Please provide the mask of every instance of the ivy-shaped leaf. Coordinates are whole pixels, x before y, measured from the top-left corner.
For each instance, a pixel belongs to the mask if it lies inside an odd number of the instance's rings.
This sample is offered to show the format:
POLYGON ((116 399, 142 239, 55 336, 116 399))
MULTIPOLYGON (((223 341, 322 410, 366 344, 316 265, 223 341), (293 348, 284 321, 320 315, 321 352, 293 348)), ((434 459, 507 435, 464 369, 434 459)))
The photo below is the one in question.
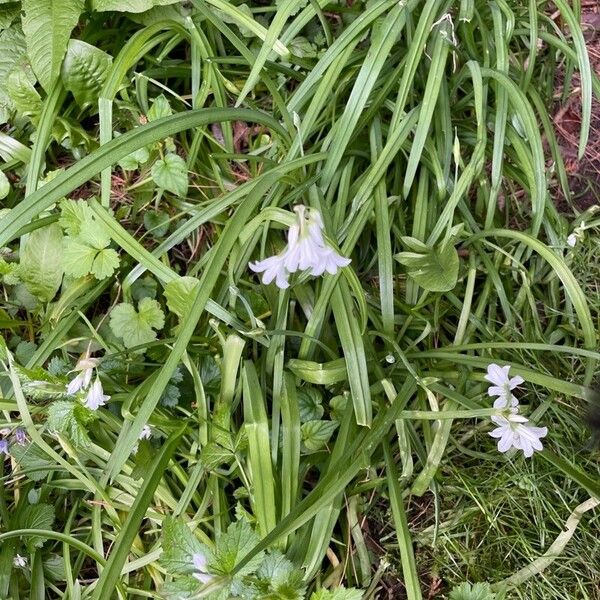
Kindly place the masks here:
POLYGON ((128 171, 132 171, 137 169, 148 161, 150 156, 148 149, 143 146, 135 151, 118 161, 118 165, 124 170, 128 171))
POLYGON ((171 107, 168 101, 164 95, 161 94, 155 98, 151 106, 148 111, 147 116, 149 122, 157 120, 173 114, 171 107))
POLYGON ((156 330, 160 330, 164 325, 164 314, 158 302, 150 298, 143 298, 138 305, 138 312, 130 303, 122 303, 118 305, 111 311, 110 318, 110 327, 115 336, 123 340, 125 347, 129 348, 146 344, 153 341, 157 338, 156 330))
POLYGON ((301 429, 301 436, 304 448, 309 453, 315 452, 324 448, 338 426, 337 421, 317 420, 313 420, 302 424, 301 429))
POLYGON ((166 153, 164 158, 156 161, 151 170, 151 176, 156 185, 181 197, 185 197, 188 189, 188 179, 187 166, 185 162, 179 155, 172 153, 166 153))
POLYGON ((322 397, 318 390, 314 388, 305 387, 298 390, 297 395, 300 419, 302 423, 309 421, 321 419, 324 413, 324 409, 322 405, 322 397))

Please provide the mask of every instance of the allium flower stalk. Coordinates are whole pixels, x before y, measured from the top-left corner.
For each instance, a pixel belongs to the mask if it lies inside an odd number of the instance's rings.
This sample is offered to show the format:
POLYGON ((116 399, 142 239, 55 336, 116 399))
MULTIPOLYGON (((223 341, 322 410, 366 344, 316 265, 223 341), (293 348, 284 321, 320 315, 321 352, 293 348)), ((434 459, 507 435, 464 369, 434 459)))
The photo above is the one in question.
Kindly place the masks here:
POLYGON ((314 276, 321 276, 326 272, 334 275, 340 267, 344 267, 351 263, 350 259, 342 256, 325 241, 323 234, 324 225, 320 214, 317 210, 300 205, 296 205, 293 210, 297 213, 297 223, 291 226, 288 232, 288 244, 282 253, 248 265, 256 273, 263 273, 262 280, 264 284, 270 284, 273 280, 279 288, 284 289, 289 287, 289 275, 298 271, 307 271, 314 276))

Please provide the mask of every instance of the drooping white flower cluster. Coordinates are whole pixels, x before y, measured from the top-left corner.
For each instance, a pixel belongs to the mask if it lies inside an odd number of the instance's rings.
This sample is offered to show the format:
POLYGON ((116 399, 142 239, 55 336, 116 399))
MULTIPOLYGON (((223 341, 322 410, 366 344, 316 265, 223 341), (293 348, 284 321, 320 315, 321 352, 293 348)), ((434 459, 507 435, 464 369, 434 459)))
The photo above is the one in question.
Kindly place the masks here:
POLYGON ((574 248, 578 242, 578 241, 583 239, 585 234, 584 235, 585 227, 585 223, 586 222, 582 221, 579 226, 575 228, 573 232, 567 237, 567 244, 572 248, 574 248))
POLYGON ((340 267, 346 267, 352 260, 342 256, 325 241, 323 234, 324 225, 320 214, 317 210, 300 205, 296 205, 293 210, 297 213, 297 223, 290 227, 288 233, 288 244, 282 253, 248 265, 256 273, 263 273, 262 282, 269 285, 274 279, 276 284, 281 290, 289 287, 289 275, 298 271, 309 271, 312 276, 321 276, 326 272, 334 275, 340 267))
POLYGON ((86 353, 77 363, 73 372, 79 372, 67 386, 67 395, 73 395, 83 390, 87 392, 84 405, 91 410, 96 410, 110 399, 110 395, 105 395, 103 389, 100 379, 97 373, 93 383, 91 381, 95 370, 100 362, 99 359, 91 357, 86 353))
POLYGON ((494 408, 507 410, 507 416, 492 416, 491 420, 498 426, 488 434, 494 438, 498 439, 497 447, 500 452, 506 452, 513 447, 523 451, 524 457, 531 457, 535 451, 541 451, 543 447, 540 439, 546 436, 548 432, 547 428, 530 425, 527 418, 519 414, 519 403, 512 391, 525 380, 519 376, 509 378, 510 366, 501 367, 493 362, 488 366, 486 378, 492 385, 488 389, 488 395, 496 398, 494 402, 494 408))

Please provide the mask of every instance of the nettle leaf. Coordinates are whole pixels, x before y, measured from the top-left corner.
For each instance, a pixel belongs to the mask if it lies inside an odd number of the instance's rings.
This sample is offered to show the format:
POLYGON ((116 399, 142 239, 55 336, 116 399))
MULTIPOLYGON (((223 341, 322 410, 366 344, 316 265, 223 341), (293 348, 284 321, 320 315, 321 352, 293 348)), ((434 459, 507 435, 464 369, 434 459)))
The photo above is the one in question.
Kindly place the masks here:
POLYGON ((309 421, 321 419, 324 413, 324 409, 322 405, 322 398, 320 392, 314 388, 300 388, 297 393, 297 397, 298 401, 300 418, 302 423, 309 421))
POLYGON ((362 591, 354 588, 349 588, 339 587, 332 590, 321 589, 311 595, 309 600, 361 600, 363 595, 362 591))
POLYGON ((147 11, 156 6, 163 6, 177 3, 181 0, 92 0, 92 8, 96 11, 109 11, 126 12, 139 13, 147 11))
POLYGON ((56 470, 56 464, 53 460, 49 459, 45 452, 33 443, 28 443, 24 445, 14 444, 11 447, 11 456, 19 466, 20 471, 31 481, 39 481, 45 479, 49 473, 56 470))
POLYGON ((155 98, 151 106, 148 111, 147 116, 149 122, 157 120, 173 114, 171 107, 166 97, 162 94, 161 94, 155 98))
POLYGON ((0 200, 6 198, 10 191, 10 183, 4 172, 0 170, 0 200))
POLYGON ((301 429, 301 438, 306 451, 310 452, 315 452, 324 448, 338 426, 337 421, 317 420, 313 420, 302 424, 301 429))
MULTIPOLYGON (((203 555, 208 559, 212 554, 211 550, 205 545, 200 542, 186 524, 180 520, 167 516, 163 522, 162 537, 162 543, 163 551, 159 559, 160 563, 171 573, 190 574, 194 572, 193 555, 199 553, 203 555)), ((196 587, 199 585, 196 580, 196 587)))
POLYGON ((33 369, 27 369, 15 363, 14 367, 22 386, 24 393, 33 399, 37 399, 60 398, 65 396, 66 392, 66 387, 63 380, 48 373, 42 367, 37 367, 33 369))
POLYGON ((157 238, 164 237, 168 230, 169 226, 169 215, 165 213, 157 211, 149 211, 144 213, 143 222, 147 231, 157 238))
POLYGON ((256 586, 261 593, 260 597, 277 598, 284 598, 287 600, 302 600, 305 596, 306 588, 303 582, 303 572, 295 567, 280 551, 274 551, 266 556, 256 574, 259 579, 256 586))
POLYGON ((235 456, 234 452, 214 442, 208 442, 202 449, 200 456, 200 460, 208 471, 213 471, 222 464, 230 464, 233 460, 235 456))
POLYGON ((35 230, 28 237, 21 255, 19 275, 21 280, 26 286, 29 292, 43 302, 48 302, 53 299, 61 284, 63 276, 63 236, 60 224, 55 223, 35 230))
POLYGON ((396 260, 407 267, 407 274, 423 289, 434 292, 442 292, 451 290, 456 286, 459 268, 459 257, 454 245, 454 239, 449 237, 436 247, 428 247, 412 238, 403 238, 404 243, 410 247, 419 248, 416 252, 402 252, 395 255, 396 260), (419 242, 419 246, 414 243, 419 242))
POLYGON ((22 19, 22 25, 26 40, 28 53, 32 67, 43 88, 48 92, 59 77, 61 66, 67 47, 71 32, 77 23, 84 8, 85 0, 63 0, 59 2, 52 0, 22 0, 22 8, 24 12, 22 19))
POLYGON ((92 45, 80 40, 69 40, 66 54, 62 66, 61 75, 65 88, 72 93, 78 105, 82 108, 92 104, 97 112, 97 100, 112 63, 112 56, 92 45))
POLYGON ((179 155, 172 153, 166 153, 164 158, 156 161, 151 170, 151 175, 153 180, 158 186, 179 196, 186 196, 188 188, 188 179, 187 166, 184 160, 179 155))
POLYGON ((199 280, 193 277, 185 276, 169 282, 164 289, 164 294, 168 308, 180 318, 184 316, 189 310, 190 303, 194 296, 199 280))
MULTIPOLYGON (((52 531, 52 526, 54 522, 55 515, 53 506, 46 504, 35 504, 26 506, 19 518, 18 527, 24 529, 39 529, 52 531)), ((27 536, 24 540, 29 553, 33 553, 35 549, 41 547, 47 538, 40 536, 27 536)))
POLYGON ((167 600, 190 600, 195 597, 199 586, 199 581, 190 575, 185 577, 181 577, 174 581, 165 583, 160 589, 161 597, 167 600))
POLYGON ((156 330, 160 330, 164 325, 164 314, 158 302, 150 298, 143 298, 138 305, 138 311, 135 310, 134 306, 128 303, 122 303, 118 305, 111 311, 110 318, 110 327, 115 336, 123 340, 125 347, 129 348, 140 345, 143 345, 153 341, 157 338, 156 330))
POLYGON ((87 429, 88 425, 98 418, 97 413, 89 409, 80 403, 75 401, 61 400, 53 403, 48 410, 48 414, 47 425, 50 430, 61 434, 68 438, 75 446, 82 447, 86 447, 90 444, 90 440, 87 429))
POLYGON ((449 595, 449 600, 495 600, 497 596, 491 589, 490 585, 487 583, 476 583, 472 586, 469 582, 465 582, 452 590, 449 595))
MULTIPOLYGON (((212 559, 208 557, 208 569, 210 573, 215 573, 221 575, 231 575, 237 563, 252 550, 253 547, 260 541, 259 537, 250 526, 247 522, 242 520, 231 524, 228 528, 226 533, 218 537, 212 559)), ((241 570, 236 573, 236 577, 240 577, 254 572, 258 569, 262 562, 264 557, 264 552, 260 552, 249 561, 241 570)))

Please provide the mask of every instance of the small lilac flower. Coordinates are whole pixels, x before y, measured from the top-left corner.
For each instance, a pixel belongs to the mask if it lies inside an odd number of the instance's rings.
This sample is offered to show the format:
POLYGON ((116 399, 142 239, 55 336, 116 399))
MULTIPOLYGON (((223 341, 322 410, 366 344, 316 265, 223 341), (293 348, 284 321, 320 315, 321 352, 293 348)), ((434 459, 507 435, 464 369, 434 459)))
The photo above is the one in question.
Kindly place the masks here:
POLYGON ((15 442, 19 445, 24 446, 27 442, 27 436, 26 431, 22 428, 19 427, 14 430, 13 434, 15 442))
POLYGON ((9 456, 9 445, 8 440, 4 439, 0 439, 0 455, 5 454, 3 455, 9 456))
POLYGON ((196 579, 198 579, 201 583, 205 584, 212 580, 213 576, 206 571, 207 561, 206 557, 201 553, 194 553, 192 557, 193 565, 196 571, 193 575, 196 579))
POLYGON ((488 395, 491 397, 496 396, 498 397, 494 403, 494 408, 499 408, 514 407, 518 406, 518 402, 511 391, 524 382, 523 378, 519 376, 509 378, 510 365, 502 367, 492 362, 488 367, 485 379, 494 384, 488 388, 488 395))
POLYGON ((288 276, 298 271, 309 271, 312 276, 321 276, 326 272, 334 275, 339 268, 347 266, 351 260, 338 254, 325 240, 323 234, 324 225, 320 214, 317 210, 308 208, 303 205, 298 205, 293 208, 298 216, 298 222, 290 227, 288 233, 288 243, 284 251, 277 255, 268 257, 263 260, 248 264, 251 270, 258 273, 264 273, 262 278, 263 284, 268 284, 275 280, 275 284, 281 289, 289 287, 288 276))
POLYGON ((89 390, 84 403, 86 407, 92 410, 97 410, 99 407, 104 405, 109 398, 110 400, 110 396, 104 394, 101 382, 98 376, 95 380, 91 386, 89 390))

